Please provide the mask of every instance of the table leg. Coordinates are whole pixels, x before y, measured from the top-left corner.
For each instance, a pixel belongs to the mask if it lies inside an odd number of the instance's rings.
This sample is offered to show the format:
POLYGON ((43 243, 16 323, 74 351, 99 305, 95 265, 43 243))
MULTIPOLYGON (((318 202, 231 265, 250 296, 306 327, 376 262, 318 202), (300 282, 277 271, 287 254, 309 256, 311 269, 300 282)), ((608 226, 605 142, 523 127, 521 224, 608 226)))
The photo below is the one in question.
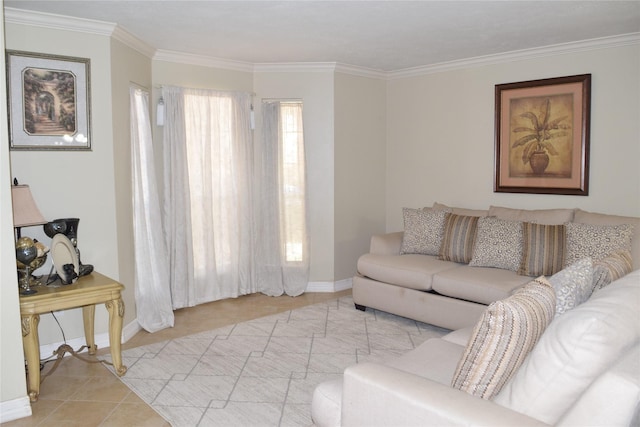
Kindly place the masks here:
POLYGON ((83 306, 82 310, 83 312, 83 319, 86 343, 88 348, 89 355, 95 355, 97 350, 97 346, 95 345, 94 330, 95 305, 91 305, 83 306))
POLYGON ((114 368, 118 376, 124 375, 128 368, 122 364, 121 349, 121 336, 124 311, 124 303, 122 299, 118 299, 106 302, 105 305, 109 313, 109 331, 110 349, 114 368))
POLYGON ((35 402, 38 400, 40 385, 40 354, 38 328, 40 317, 37 313, 21 317, 22 327, 23 344, 27 363, 28 375, 28 394, 31 402, 35 402))

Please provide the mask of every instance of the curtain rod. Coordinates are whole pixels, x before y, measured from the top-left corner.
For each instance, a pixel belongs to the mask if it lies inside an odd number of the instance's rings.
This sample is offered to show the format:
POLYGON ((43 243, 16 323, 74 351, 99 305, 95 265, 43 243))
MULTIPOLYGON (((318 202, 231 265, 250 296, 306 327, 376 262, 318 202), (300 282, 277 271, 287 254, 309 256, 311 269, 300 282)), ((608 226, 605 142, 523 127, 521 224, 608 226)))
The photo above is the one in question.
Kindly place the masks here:
POLYGON ((187 89, 195 89, 212 90, 222 92, 243 92, 248 93, 253 97, 257 96, 255 92, 249 92, 241 90, 229 90, 225 89, 205 88, 192 88, 184 86, 164 85, 154 85, 155 90, 156 89, 162 89, 166 86, 170 86, 179 87, 187 89))

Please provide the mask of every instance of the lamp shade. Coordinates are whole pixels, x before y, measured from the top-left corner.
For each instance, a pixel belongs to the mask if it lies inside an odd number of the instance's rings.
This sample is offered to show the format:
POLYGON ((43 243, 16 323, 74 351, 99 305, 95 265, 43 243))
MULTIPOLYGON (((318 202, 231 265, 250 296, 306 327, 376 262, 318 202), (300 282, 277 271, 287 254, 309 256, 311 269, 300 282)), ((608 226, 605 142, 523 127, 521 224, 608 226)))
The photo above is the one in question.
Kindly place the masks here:
POLYGON ((48 222, 43 216, 39 210, 32 195, 28 185, 14 185, 11 187, 12 193, 13 215, 14 227, 20 227, 38 225, 44 224, 48 222))

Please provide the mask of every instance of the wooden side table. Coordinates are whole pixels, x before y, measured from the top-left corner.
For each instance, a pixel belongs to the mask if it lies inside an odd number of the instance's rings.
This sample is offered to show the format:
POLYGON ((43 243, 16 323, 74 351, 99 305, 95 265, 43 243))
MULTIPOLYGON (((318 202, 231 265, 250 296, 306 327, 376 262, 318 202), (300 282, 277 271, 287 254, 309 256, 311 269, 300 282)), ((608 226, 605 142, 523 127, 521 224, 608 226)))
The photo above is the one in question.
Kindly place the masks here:
POLYGON ((40 314, 60 310, 82 307, 85 336, 89 354, 94 355, 97 349, 94 336, 94 326, 95 304, 104 303, 109 313, 109 332, 110 350, 115 371, 120 376, 124 375, 128 369, 122 364, 121 349, 121 336, 123 319, 125 307, 121 297, 121 292, 123 285, 97 272, 80 278, 73 284, 56 287, 52 286, 37 286, 35 295, 20 295, 20 308, 22 327, 23 343, 28 371, 28 392, 31 402, 37 401, 40 389, 40 354, 38 330, 40 314))

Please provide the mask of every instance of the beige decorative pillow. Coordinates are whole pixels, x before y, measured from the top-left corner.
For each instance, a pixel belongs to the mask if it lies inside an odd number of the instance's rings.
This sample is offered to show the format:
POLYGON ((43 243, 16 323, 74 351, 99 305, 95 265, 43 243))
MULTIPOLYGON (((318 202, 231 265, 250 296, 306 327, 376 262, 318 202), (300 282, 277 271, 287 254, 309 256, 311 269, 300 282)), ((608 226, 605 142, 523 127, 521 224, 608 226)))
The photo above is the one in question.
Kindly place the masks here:
POLYGON ((523 247, 523 241, 522 222, 518 221, 505 220, 494 217, 483 217, 478 220, 478 226, 475 246, 474 246, 472 259, 469 263, 470 266, 499 268, 514 271, 518 271, 522 257, 523 247))
POLYGON ((549 278, 549 282, 553 286, 556 293, 556 311, 555 316, 558 316, 574 308, 588 300, 592 293, 593 285, 593 268, 591 258, 584 258, 555 274, 549 278))
POLYGON ((543 276, 530 282, 508 298, 492 303, 485 311, 482 317, 474 329, 452 379, 452 387, 465 391, 470 394, 489 400, 498 393, 517 370, 555 315, 555 293, 552 286, 543 276))
POLYGON ((443 238, 445 217, 447 213, 442 211, 419 209, 403 208, 404 226, 404 231, 400 254, 415 254, 438 255, 443 238))
POLYGON ((631 253, 629 250, 620 250, 614 252, 608 256, 599 261, 594 263, 593 276, 593 292, 594 292, 608 285, 612 282, 624 276, 632 271, 633 269, 631 253))
POLYGON ((576 223, 566 223, 566 249, 565 266, 572 264, 578 260, 586 257, 590 257, 594 263, 599 261, 618 250, 630 250, 633 233, 633 225, 626 224, 622 225, 596 225, 576 223))
POLYGON ((475 216, 466 216, 447 213, 445 220, 444 235, 439 254, 439 259, 461 263, 468 263, 471 259, 476 235, 477 223, 479 218, 475 216))
POLYGON ((523 256, 517 274, 537 277, 543 275, 550 276, 558 272, 563 269, 565 249, 566 231, 564 225, 547 225, 525 222, 523 225, 523 256))

